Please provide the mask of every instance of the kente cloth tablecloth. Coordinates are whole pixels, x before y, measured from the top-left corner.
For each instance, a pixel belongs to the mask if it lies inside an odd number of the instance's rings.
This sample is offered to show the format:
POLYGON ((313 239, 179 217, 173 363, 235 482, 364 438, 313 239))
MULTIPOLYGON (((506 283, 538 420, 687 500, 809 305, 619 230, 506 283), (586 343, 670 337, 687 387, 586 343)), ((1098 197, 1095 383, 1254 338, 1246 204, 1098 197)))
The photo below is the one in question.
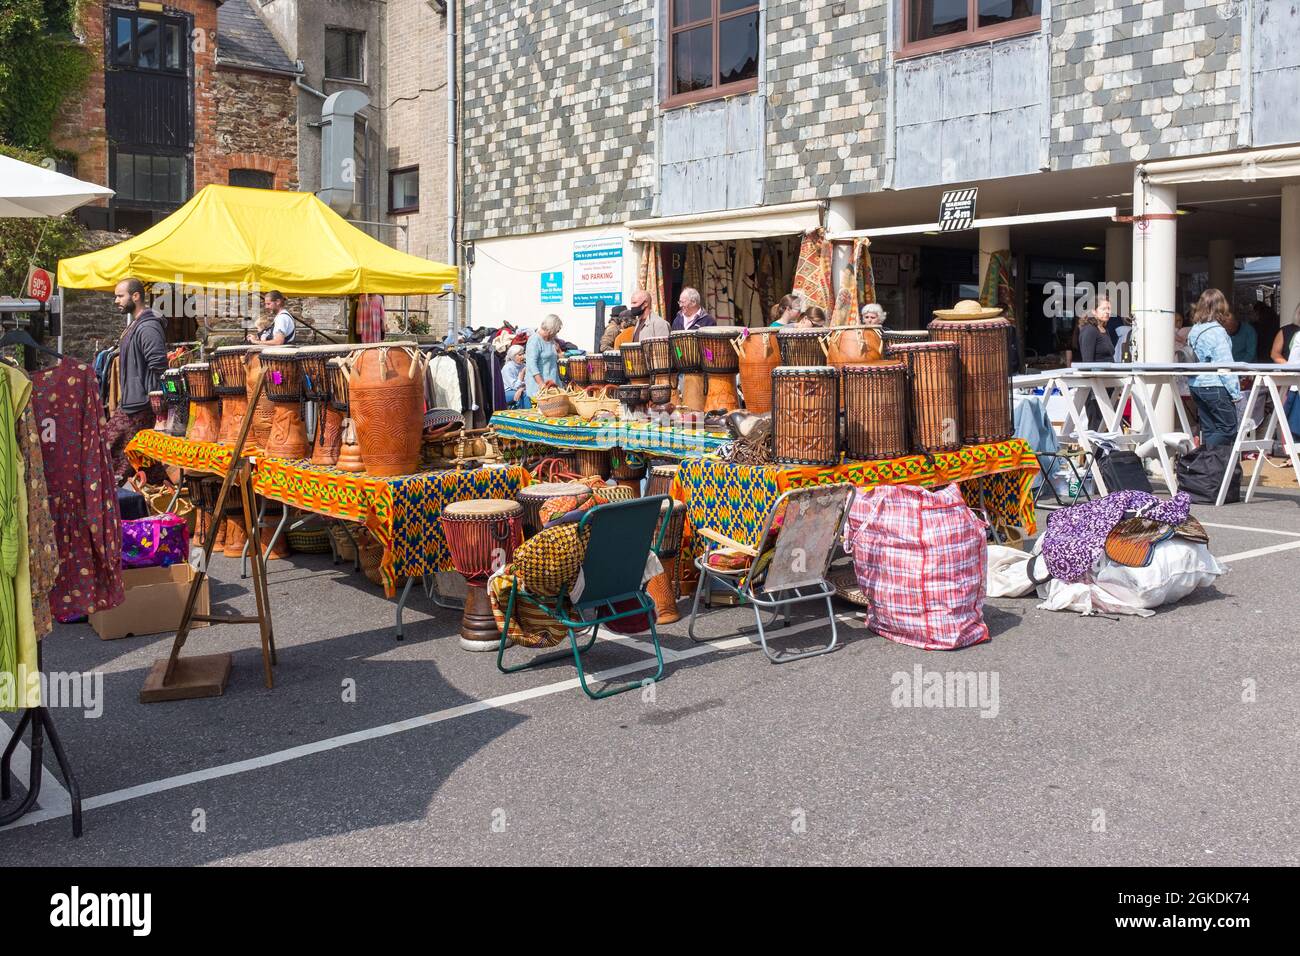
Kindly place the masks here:
POLYGON ((550 418, 535 412, 519 411, 502 411, 494 414, 490 422, 494 430, 505 437, 560 448, 606 449, 617 447, 657 456, 682 458, 698 456, 716 451, 729 440, 726 434, 689 429, 665 428, 646 421, 589 421, 577 416, 550 418))
POLYGON ((308 461, 263 457, 258 459, 253 481, 255 493, 298 509, 364 524, 385 548, 380 568, 386 594, 395 596, 397 579, 454 569, 440 522, 443 507, 452 502, 473 499, 513 499, 532 479, 523 467, 509 466, 458 471, 452 470, 433 471, 404 476, 377 478, 312 464, 308 461))
POLYGON ((233 447, 213 443, 193 441, 152 429, 142 429, 128 442, 125 451, 128 460, 133 467, 139 469, 155 464, 174 465, 193 471, 222 475, 226 473, 233 459, 233 447))
POLYGON ((913 484, 930 487, 958 481, 968 504, 985 512, 993 524, 1003 528, 1020 527, 1029 535, 1037 530, 1031 487, 1038 468, 1032 449, 1020 438, 1004 442, 964 447, 956 452, 934 454, 932 464, 920 455, 888 460, 848 463, 833 467, 765 466, 732 465, 710 457, 684 461, 675 478, 669 494, 686 504, 687 535, 695 527, 707 527, 755 548, 770 507, 785 490, 846 481, 863 489, 885 484, 913 484))

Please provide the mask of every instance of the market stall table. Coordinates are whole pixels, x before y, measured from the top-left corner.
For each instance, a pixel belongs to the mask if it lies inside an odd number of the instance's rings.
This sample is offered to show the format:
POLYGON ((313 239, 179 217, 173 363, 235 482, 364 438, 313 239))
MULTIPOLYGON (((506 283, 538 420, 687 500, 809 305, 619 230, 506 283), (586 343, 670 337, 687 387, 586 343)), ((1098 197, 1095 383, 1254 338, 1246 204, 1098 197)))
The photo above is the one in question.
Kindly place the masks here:
POLYGON ((521 441, 561 448, 598 450, 618 448, 659 457, 689 458, 715 452, 731 439, 726 433, 695 429, 665 427, 646 420, 616 420, 590 421, 576 415, 559 418, 549 418, 536 412, 520 411, 503 411, 493 414, 491 426, 500 436, 521 441))
POLYGON ((252 486, 257 494, 297 509, 365 525, 385 548, 379 571, 387 596, 395 596, 397 579, 407 579, 397 605, 397 637, 403 636, 402 614, 414 580, 441 571, 455 570, 440 522, 443 508, 450 502, 474 499, 514 499, 532 480, 524 467, 503 465, 463 470, 441 470, 394 477, 376 478, 299 460, 259 457, 252 486))
POLYGON ((670 495, 686 504, 687 536, 696 527, 707 527, 751 547, 759 547, 758 537, 768 512, 782 492, 811 485, 848 482, 863 490, 886 484, 912 484, 931 487, 959 481, 968 505, 984 510, 996 528, 1022 528, 1027 535, 1037 532, 1031 485, 1040 468, 1030 444, 1019 438, 997 443, 964 447, 958 451, 935 454, 930 462, 922 454, 881 461, 851 462, 832 467, 747 466, 730 464, 714 458, 701 458, 684 462, 674 480, 670 495))

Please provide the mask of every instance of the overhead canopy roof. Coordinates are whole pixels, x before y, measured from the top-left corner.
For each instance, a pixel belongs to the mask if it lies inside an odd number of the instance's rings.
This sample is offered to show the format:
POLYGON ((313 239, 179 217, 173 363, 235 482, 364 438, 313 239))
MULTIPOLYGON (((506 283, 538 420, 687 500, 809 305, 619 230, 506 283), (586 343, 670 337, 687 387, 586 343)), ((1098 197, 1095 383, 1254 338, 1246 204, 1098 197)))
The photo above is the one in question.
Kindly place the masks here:
POLYGON ((644 242, 686 242, 755 239, 773 236, 800 234, 821 225, 823 203, 819 201, 803 202, 633 221, 627 223, 630 240, 644 242))
POLYGON ((0 218, 42 218, 62 215, 88 202, 113 196, 113 190, 9 157, 0 154, 0 218))
POLYGON ((456 288, 456 270, 451 266, 410 255, 387 246, 348 223, 312 194, 215 185, 206 186, 171 216, 136 236, 101 251, 59 261, 58 282, 64 288, 111 290, 122 278, 135 277, 145 283, 180 283, 210 289, 274 289, 289 295, 339 296, 366 293, 391 294, 438 294, 456 288))

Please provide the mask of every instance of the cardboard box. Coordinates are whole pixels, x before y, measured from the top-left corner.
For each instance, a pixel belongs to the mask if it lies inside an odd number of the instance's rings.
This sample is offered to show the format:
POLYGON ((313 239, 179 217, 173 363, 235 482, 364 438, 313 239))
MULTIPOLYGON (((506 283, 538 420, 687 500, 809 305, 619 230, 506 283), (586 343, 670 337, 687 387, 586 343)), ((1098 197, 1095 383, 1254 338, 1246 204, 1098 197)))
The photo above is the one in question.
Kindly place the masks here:
MULTIPOLYGON (((90 624, 103 640, 112 640, 134 635, 150 635, 175 632, 179 626, 192 581, 197 573, 187 562, 164 568, 158 567, 123 570, 125 601, 118 607, 90 615, 90 624)), ((205 576, 196 602, 195 614, 209 614, 209 581, 205 576)), ((206 626, 206 622, 194 622, 193 627, 206 626)))

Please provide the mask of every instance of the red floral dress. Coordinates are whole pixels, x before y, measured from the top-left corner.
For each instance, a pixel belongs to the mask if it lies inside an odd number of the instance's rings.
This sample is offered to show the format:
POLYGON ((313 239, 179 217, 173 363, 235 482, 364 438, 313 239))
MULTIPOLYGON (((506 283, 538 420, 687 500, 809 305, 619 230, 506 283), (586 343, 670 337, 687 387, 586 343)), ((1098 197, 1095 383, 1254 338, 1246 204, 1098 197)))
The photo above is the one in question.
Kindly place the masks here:
POLYGON ((114 480, 105 438, 103 409, 93 369, 82 363, 66 358, 53 367, 33 374, 32 405, 40 435, 60 563, 58 578, 49 600, 55 618, 65 622, 121 604, 124 599, 121 565, 122 535, 114 480))

